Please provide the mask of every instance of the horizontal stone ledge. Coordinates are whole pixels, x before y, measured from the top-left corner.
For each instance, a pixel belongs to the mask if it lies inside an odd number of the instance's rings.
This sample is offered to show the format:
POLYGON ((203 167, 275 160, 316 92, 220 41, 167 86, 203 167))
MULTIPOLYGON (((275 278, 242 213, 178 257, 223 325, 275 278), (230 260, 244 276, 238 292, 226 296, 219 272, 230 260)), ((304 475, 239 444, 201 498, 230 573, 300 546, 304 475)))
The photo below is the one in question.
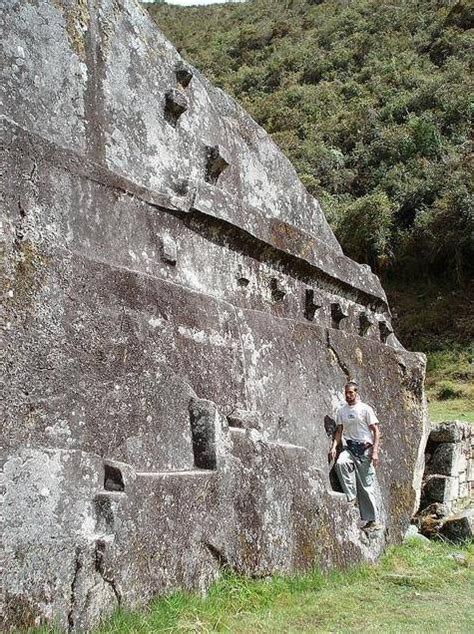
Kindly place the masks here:
POLYGON ((264 441, 265 443, 266 444, 272 447, 280 447, 286 449, 295 449, 300 451, 309 452, 309 451, 306 447, 299 445, 297 445, 292 443, 276 441, 264 441))
POLYGON ((429 440, 438 443, 456 443, 461 441, 471 435, 471 430, 469 424, 458 421, 445 421, 434 425, 430 433, 429 440))
POLYGON ((241 203, 236 197, 206 182, 188 181, 183 194, 175 195, 150 189, 80 155, 28 131, 6 117, 0 117, 1 121, 8 126, 6 144, 23 152, 28 151, 36 157, 78 176, 135 197, 150 205, 172 212, 189 213, 194 209, 204 215, 223 221, 269 246, 310 266, 317 274, 322 274, 337 285, 343 285, 363 295, 366 304, 374 303, 384 310, 388 310, 387 300, 379 280, 366 266, 358 264, 330 247, 320 239, 276 218, 269 218, 259 209, 241 203))
POLYGON ((230 224, 278 250, 305 262, 335 281, 349 286, 367 295, 370 299, 388 309, 386 297, 379 280, 367 266, 358 264, 343 254, 336 251, 315 236, 277 218, 269 218, 258 208, 248 205, 243 205, 237 197, 208 183, 190 181, 188 188, 194 192, 192 208, 202 213, 230 224))
POLYGON ((136 477, 153 478, 180 477, 195 477, 208 476, 217 473, 217 471, 208 469, 195 469, 197 470, 175 471, 147 472, 136 472, 136 477))
POLYGON ((104 490, 96 493, 95 498, 98 499, 114 499, 119 500, 123 499, 127 497, 125 491, 112 491, 104 490))

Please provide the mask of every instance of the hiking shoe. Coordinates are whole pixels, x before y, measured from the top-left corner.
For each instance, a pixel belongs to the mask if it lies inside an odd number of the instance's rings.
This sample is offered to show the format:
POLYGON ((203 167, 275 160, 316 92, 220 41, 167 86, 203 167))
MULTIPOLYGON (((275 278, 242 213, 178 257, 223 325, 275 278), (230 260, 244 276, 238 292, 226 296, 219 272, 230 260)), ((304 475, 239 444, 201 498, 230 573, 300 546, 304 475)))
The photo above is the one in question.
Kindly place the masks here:
POLYGON ((376 532, 382 530, 382 526, 375 521, 368 521, 362 528, 363 531, 369 533, 376 532))

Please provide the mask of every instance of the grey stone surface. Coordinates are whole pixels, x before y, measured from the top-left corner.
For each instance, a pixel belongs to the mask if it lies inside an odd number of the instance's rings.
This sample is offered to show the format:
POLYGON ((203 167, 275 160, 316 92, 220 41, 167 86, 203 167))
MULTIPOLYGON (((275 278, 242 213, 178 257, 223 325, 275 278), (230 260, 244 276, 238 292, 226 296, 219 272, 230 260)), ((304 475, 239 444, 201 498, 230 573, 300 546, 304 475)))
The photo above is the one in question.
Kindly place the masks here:
POLYGON ((440 534, 447 539, 457 543, 467 541, 472 541, 474 537, 474 509, 471 508, 450 517, 445 521, 440 531, 440 534))
POLYGON ((434 426, 430 433, 430 440, 437 443, 452 443, 462 441, 464 434, 464 430, 465 424, 455 421, 448 421, 439 423, 434 426))
POLYGON ((419 532, 419 531, 416 525, 412 524, 408 527, 404 537, 404 542, 412 540, 416 540, 422 542, 429 542, 429 539, 419 532))
POLYGON ((430 474, 437 474, 451 476, 456 475, 458 470, 457 468, 461 451, 459 444, 452 442, 438 443, 434 449, 429 462, 427 463, 425 473, 430 474))
POLYGON ((6 7, 2 43, 6 55, 2 127, 4 139, 2 227, 5 355, 3 360, 5 418, 0 440, 2 469, 4 585, 1 607, 5 629, 57 621, 63 629, 85 631, 120 604, 129 609, 145 604, 153 595, 180 589, 204 591, 225 567, 254 576, 374 561, 386 545, 402 540, 417 502, 427 427, 423 392, 424 358, 399 347, 393 334, 381 339, 381 325, 391 322, 384 292, 372 271, 344 256, 319 207, 269 137, 237 104, 182 61, 137 3, 130 0, 12 2, 6 7), (357 516, 330 486, 327 430, 348 378, 357 378, 366 401, 375 406, 384 429, 377 491, 385 530, 368 539, 358 528, 357 516), (167 95, 177 118, 171 126, 166 113, 167 95), (373 324, 361 334, 361 315, 373 324), (342 318, 334 325, 334 304, 342 318))
POLYGON ((434 502, 451 504, 454 497, 455 489, 457 483, 455 478, 449 476, 439 475, 433 475, 427 477, 424 483, 423 491, 423 495, 426 500, 430 502, 434 502))

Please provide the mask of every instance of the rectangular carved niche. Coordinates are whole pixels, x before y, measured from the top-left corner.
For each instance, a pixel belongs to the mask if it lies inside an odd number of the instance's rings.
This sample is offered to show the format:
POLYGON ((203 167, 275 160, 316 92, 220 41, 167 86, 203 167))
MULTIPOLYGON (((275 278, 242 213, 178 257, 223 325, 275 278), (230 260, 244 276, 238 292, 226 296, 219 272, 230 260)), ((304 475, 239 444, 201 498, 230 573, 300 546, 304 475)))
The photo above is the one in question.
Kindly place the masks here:
POLYGON ((215 470, 217 467, 216 442, 216 433, 217 411, 214 403, 210 401, 199 399, 192 399, 189 408, 194 460, 195 467, 202 469, 215 470))
POLYGON ((107 491, 123 492, 125 489, 122 473, 120 469, 112 464, 104 463, 104 489, 107 491))
POLYGON ((214 146, 206 146, 206 167, 205 180, 211 184, 217 184, 219 178, 224 170, 230 166, 230 159, 226 150, 218 145, 214 146))

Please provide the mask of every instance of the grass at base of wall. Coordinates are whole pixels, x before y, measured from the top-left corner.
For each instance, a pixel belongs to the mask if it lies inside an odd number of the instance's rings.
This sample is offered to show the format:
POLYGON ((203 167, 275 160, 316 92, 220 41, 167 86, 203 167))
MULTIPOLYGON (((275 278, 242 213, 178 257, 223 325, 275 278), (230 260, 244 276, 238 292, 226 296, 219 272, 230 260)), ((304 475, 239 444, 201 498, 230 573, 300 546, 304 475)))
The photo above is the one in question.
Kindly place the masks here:
POLYGON ((327 575, 317 572, 297 577, 274 577, 263 580, 252 580, 229 576, 214 584, 205 598, 181 593, 157 600, 145 611, 138 613, 119 612, 98 630, 96 634, 110 634, 172 632, 204 633, 211 632, 235 632, 240 634, 262 632, 427 632, 463 632, 474 631, 474 614, 472 598, 474 594, 474 546, 456 547, 450 544, 412 541, 401 546, 389 549, 378 564, 361 566, 345 572, 334 571, 327 575))

